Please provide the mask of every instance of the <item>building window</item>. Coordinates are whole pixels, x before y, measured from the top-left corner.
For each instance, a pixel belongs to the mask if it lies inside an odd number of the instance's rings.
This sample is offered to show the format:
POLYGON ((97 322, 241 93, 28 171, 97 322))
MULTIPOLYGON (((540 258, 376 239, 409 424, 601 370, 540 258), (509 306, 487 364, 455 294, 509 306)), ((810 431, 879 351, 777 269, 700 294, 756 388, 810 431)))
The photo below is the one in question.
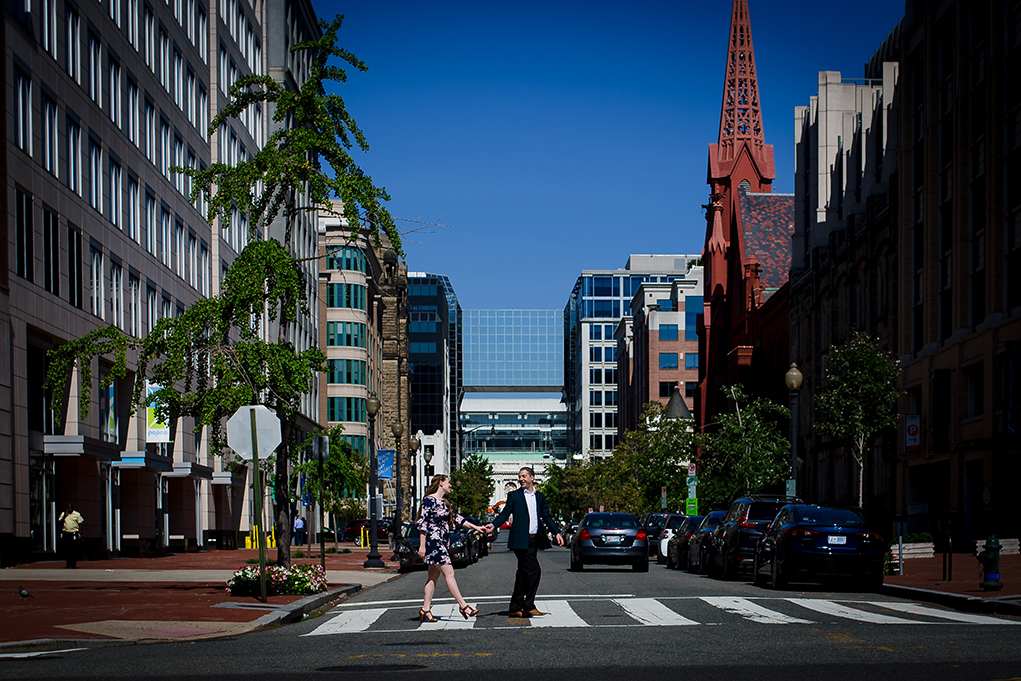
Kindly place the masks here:
POLYGON ((603 362, 616 362, 616 353, 617 349, 616 346, 609 346, 604 348, 603 353, 603 362))
POLYGON ((17 187, 16 192, 16 271, 17 275, 29 281, 34 281, 34 214, 33 197, 17 187))
POLYGON ((146 328, 148 332, 154 330, 159 320, 158 298, 156 290, 152 287, 147 287, 146 294, 146 328))
POLYGON ((90 283, 90 312, 101 319, 105 319, 105 305, 104 294, 105 284, 103 268, 103 255, 102 250, 90 246, 90 260, 91 264, 90 283))
POLYGON ((409 350, 411 354, 436 354, 437 350, 437 344, 433 342, 423 343, 410 343, 409 346, 410 346, 409 350))
POLYGON ((136 337, 141 337, 145 334, 142 326, 143 320, 140 280, 137 276, 129 274, 129 278, 127 294, 127 311, 128 315, 126 332, 136 337))
POLYGON ((674 388, 678 386, 678 381, 669 381, 663 382, 662 380, 659 384, 659 398, 670 398, 673 392, 674 388))
POLYGON ((590 361, 597 362, 602 361, 602 354, 603 348, 599 346, 590 346, 590 361))
POLYGON ((698 358, 699 360, 698 353, 685 353, 684 357, 685 359, 685 369, 698 369, 699 365, 698 358))
POLYGON ((367 417, 365 409, 365 399, 353 397, 328 397, 328 420, 334 422, 339 422, 341 421, 363 423, 367 422, 367 417))
POLYGON ((591 324, 589 327, 589 340, 602 340, 602 324, 591 324))
POLYGON ((355 322, 327 322, 327 346, 340 346, 365 348, 367 345, 366 324, 355 322))
POLYGON ((44 286, 45 290, 59 297, 60 291, 60 274, 59 257, 60 253, 59 222, 57 215, 48 209, 44 207, 43 211, 44 247, 44 286))
POLYGON ((108 386, 100 390, 99 400, 100 437, 103 441, 115 444, 119 444, 119 422, 117 410, 116 389, 116 380, 108 386))
POLYGON ((90 206, 102 214, 103 210, 103 154, 101 144, 90 138, 89 143, 89 173, 90 191, 89 198, 90 206))
POLYGON ((659 368, 662 370, 678 369, 679 366, 678 361, 678 353, 659 353, 659 368))
POLYGON ((590 449, 597 451, 603 449, 602 435, 598 434, 590 434, 590 449))
POLYGON ((603 382, 602 369, 590 369, 590 375, 589 384, 602 384, 603 382))
POLYGON ((67 232, 68 236, 68 301, 72 306, 81 309, 83 304, 82 297, 82 232, 74 226, 69 224, 67 232))
POLYGON ((367 260, 361 249, 350 247, 343 247, 331 251, 327 258, 327 269, 334 270, 349 270, 369 274, 369 270, 367 260))
POLYGON ((618 394, 616 390, 611 391, 605 391, 604 396, 604 402, 605 406, 617 406, 618 402, 618 394))
POLYGON ((123 190, 122 179, 122 170, 120 165, 116 162, 111 160, 110 165, 110 188, 109 205, 110 209, 109 216, 111 223, 123 230, 122 212, 123 208, 122 203, 122 194, 123 190))
POLYGON ((137 243, 140 243, 139 223, 139 187, 137 179, 133 178, 129 178, 128 185, 127 218, 127 229, 129 238, 137 243))
POLYGON ((686 296, 684 300, 685 314, 685 340, 690 341, 698 341, 697 328, 697 315, 703 312, 703 296, 686 296))
POLYGON ((670 299, 657 299, 658 310, 666 312, 670 312, 674 311, 673 301, 670 299))
POLYGON ((110 296, 112 318, 111 323, 120 329, 124 329, 123 308, 123 270, 121 265, 111 262, 111 298, 110 296))
POLYGON ((56 0, 41 0, 40 5, 40 44, 44 51, 54 59, 57 59, 56 28, 56 0))
POLYGON ((159 237, 160 247, 160 261, 169 268, 172 268, 172 262, 171 251, 172 247, 171 238, 171 219, 169 211, 165 208, 161 206, 160 229, 159 237))
POLYGON ((197 240, 194 234, 189 232, 187 239, 186 270, 186 280, 192 288, 197 288, 197 270, 198 266, 197 259, 197 240))
POLYGON ((45 95, 42 98, 42 161, 43 168, 56 177, 58 173, 58 153, 57 146, 58 142, 57 127, 57 108, 55 102, 45 95))
POLYGON ((109 78, 108 88, 109 116, 111 121, 120 129, 122 123, 121 96, 121 68, 120 63, 116 60, 110 57, 108 70, 109 78))
POLYGON ((366 385, 367 377, 366 362, 361 360, 345 359, 328 359, 328 383, 333 384, 343 384, 366 385))
POLYGON ((146 158, 155 166, 157 162, 156 155, 156 115, 155 108, 152 102, 147 99, 144 105, 144 123, 146 127, 145 136, 145 148, 146 158))
POLYGON ((155 24, 153 12, 150 7, 145 6, 143 16, 144 44, 144 53, 146 65, 155 73, 155 24))
POLYGON ((615 385, 617 382, 617 368, 608 368, 603 371, 604 377, 604 384, 615 385))
POLYGON ((344 307, 362 310, 366 310, 366 290, 363 285, 355 284, 327 284, 327 307, 344 307))
POLYGON ((122 26, 121 4, 120 0, 106 0, 107 2, 110 18, 114 21, 118 28, 122 26))
POLYGON ((199 292, 207 298, 210 294, 210 269, 209 252, 207 247, 204 243, 200 248, 200 266, 199 275, 200 287, 199 292))
POLYGON ((102 106, 102 72, 101 45, 97 36, 90 31, 88 34, 87 44, 88 64, 88 89, 90 98, 101 108, 102 106))
POLYGON ((602 413, 598 412, 590 412, 590 422, 589 424, 591 428, 602 428, 602 413))
POLYGON ((697 387, 697 382, 685 382, 685 397, 690 398, 694 398, 696 393, 697 387))
POLYGON ((80 23, 78 14, 68 2, 65 7, 65 21, 66 43, 65 66, 68 74, 77 84, 81 82, 80 23))
POLYGON ((78 123, 68 118, 67 123, 67 185, 70 190, 80 196, 82 195, 82 174, 81 157, 82 153, 81 138, 81 129, 78 123))
POLYGON ((603 393, 601 390, 589 391, 589 402, 590 406, 602 406, 603 393))
POLYGON ((678 324, 661 324, 659 327, 659 341, 674 341, 678 340, 678 324))
POLYGON ((617 412, 608 412, 604 414, 604 428, 617 428, 617 412))
POLYGON ((14 136, 16 145, 31 157, 32 153, 32 122, 33 118, 32 107, 32 82, 20 69, 14 67, 14 136))
POLYGON ((140 146, 140 116, 139 112, 140 102, 140 91, 137 83, 129 79, 127 90, 127 98, 126 133, 130 142, 134 144, 136 148, 140 146))
POLYGON ((145 247, 148 252, 155 256, 157 253, 157 238, 156 234, 157 230, 156 203, 153 195, 146 193, 145 200, 145 247))
POLYGON ((137 52, 139 49, 139 27, 138 23, 139 17, 138 0, 126 0, 127 13, 126 20, 126 34, 128 42, 137 52))
POLYGON ((176 274, 183 279, 185 278, 184 265, 184 260, 185 256, 184 247, 184 225, 180 222, 175 221, 172 254, 172 258, 174 265, 173 269, 176 274))

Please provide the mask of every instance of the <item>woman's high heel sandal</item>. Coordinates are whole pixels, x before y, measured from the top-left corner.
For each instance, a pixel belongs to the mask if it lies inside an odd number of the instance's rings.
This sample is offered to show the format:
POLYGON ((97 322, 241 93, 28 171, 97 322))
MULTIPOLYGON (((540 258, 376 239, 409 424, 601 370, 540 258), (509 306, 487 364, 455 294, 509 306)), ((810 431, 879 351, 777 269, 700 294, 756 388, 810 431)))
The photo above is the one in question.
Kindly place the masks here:
POLYGON ((430 622, 438 622, 438 619, 433 616, 430 610, 420 609, 419 613, 420 623, 425 621, 430 622))
POLYGON ((466 604, 459 608, 461 614, 466 620, 477 615, 480 611, 476 608, 474 608, 470 605, 466 604))

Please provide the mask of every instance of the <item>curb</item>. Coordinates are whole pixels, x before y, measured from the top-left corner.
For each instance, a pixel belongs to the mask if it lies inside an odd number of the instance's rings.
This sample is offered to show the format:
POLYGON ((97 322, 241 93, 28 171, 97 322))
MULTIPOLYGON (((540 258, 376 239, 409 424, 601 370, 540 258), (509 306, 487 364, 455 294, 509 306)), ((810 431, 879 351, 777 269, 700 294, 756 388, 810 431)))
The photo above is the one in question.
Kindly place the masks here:
POLYGON ((354 583, 340 588, 312 595, 294 602, 283 608, 266 614, 255 620, 256 630, 276 626, 293 623, 299 621, 307 614, 341 598, 355 594, 362 589, 362 584, 354 583))
POLYGON ((1021 616, 1021 601, 1010 602, 1001 598, 983 598, 901 585, 883 584, 882 592, 890 595, 940 604, 962 611, 1008 615, 1021 616))

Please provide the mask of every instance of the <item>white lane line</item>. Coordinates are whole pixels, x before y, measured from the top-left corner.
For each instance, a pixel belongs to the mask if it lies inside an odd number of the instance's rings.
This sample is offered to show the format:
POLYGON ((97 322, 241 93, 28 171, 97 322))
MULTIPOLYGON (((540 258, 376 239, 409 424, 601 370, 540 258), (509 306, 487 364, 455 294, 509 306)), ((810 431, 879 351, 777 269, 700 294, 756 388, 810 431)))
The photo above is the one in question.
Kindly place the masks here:
POLYGON ((587 627, 591 626, 574 611, 566 600, 536 601, 536 609, 548 613, 544 616, 529 618, 529 624, 533 627, 587 627))
POLYGON ((788 601, 823 614, 864 622, 878 624, 931 624, 931 623, 888 616, 851 608, 827 600, 815 599, 789 598, 788 601))
POLYGON ((466 620, 462 616, 456 603, 444 603, 438 604, 434 602, 432 605, 432 614, 440 621, 436 622, 423 621, 418 627, 418 631, 431 630, 441 630, 472 629, 475 624, 475 618, 473 617, 466 620))
POLYGON ((684 617, 675 612, 654 598, 633 598, 631 599, 613 599, 631 617, 640 622, 645 626, 675 626, 698 625, 699 623, 684 617))
POLYGON ((793 617, 768 609, 745 598, 731 597, 702 597, 701 600, 715 607, 757 623, 768 624, 813 624, 813 621, 793 617))
POLYGON ((356 611, 349 611, 341 613, 332 619, 322 624, 314 630, 302 636, 327 635, 345 633, 361 632, 366 630, 388 609, 384 608, 375 608, 356 611))
POLYGON ((891 609, 906 613, 945 619, 964 623, 979 624, 1010 625, 1021 624, 1021 622, 996 618, 988 616, 942 610, 926 607, 913 603, 889 602, 871 602, 872 605, 891 609))
MULTIPOLYGON (((349 601, 335 606, 339 608, 354 608, 383 605, 410 606, 420 607, 422 601, 420 597, 413 599, 387 600, 373 601, 349 601)), ((555 599, 596 600, 611 600, 615 598, 629 598, 634 594, 552 594, 544 597, 555 599)), ((510 601, 511 594, 504 595, 478 596, 470 596, 470 603, 489 601, 510 601)), ((433 603, 454 602, 453 597, 433 598, 433 603)))

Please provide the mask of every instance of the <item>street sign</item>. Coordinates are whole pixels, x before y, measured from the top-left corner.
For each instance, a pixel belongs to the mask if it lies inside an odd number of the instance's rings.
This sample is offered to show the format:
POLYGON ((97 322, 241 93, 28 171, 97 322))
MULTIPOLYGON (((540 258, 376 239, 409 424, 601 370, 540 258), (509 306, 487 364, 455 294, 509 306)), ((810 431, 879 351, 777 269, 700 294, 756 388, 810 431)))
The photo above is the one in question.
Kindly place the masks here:
POLYGON ((689 485, 688 488, 688 497, 693 499, 697 497, 697 486, 695 485, 689 485))
POLYGON ((786 495, 789 497, 796 497, 796 479, 788 479, 786 482, 786 495))
POLYGON ((697 499, 689 498, 686 503, 686 515, 698 515, 698 503, 697 499))
POLYGON ((256 434, 259 451, 257 453, 259 458, 267 458, 281 442, 281 432, 279 419, 270 409, 263 405, 241 406, 227 422, 227 438, 228 444, 242 459, 252 459, 253 455, 252 438, 252 414, 254 413, 256 434))
POLYGON ((698 478, 699 477, 691 475, 693 476, 688 476, 687 481, 687 485, 690 486, 698 483, 698 478))
POLYGON ((696 463, 694 462, 689 462, 688 465, 688 476, 691 477, 696 475, 696 463))

